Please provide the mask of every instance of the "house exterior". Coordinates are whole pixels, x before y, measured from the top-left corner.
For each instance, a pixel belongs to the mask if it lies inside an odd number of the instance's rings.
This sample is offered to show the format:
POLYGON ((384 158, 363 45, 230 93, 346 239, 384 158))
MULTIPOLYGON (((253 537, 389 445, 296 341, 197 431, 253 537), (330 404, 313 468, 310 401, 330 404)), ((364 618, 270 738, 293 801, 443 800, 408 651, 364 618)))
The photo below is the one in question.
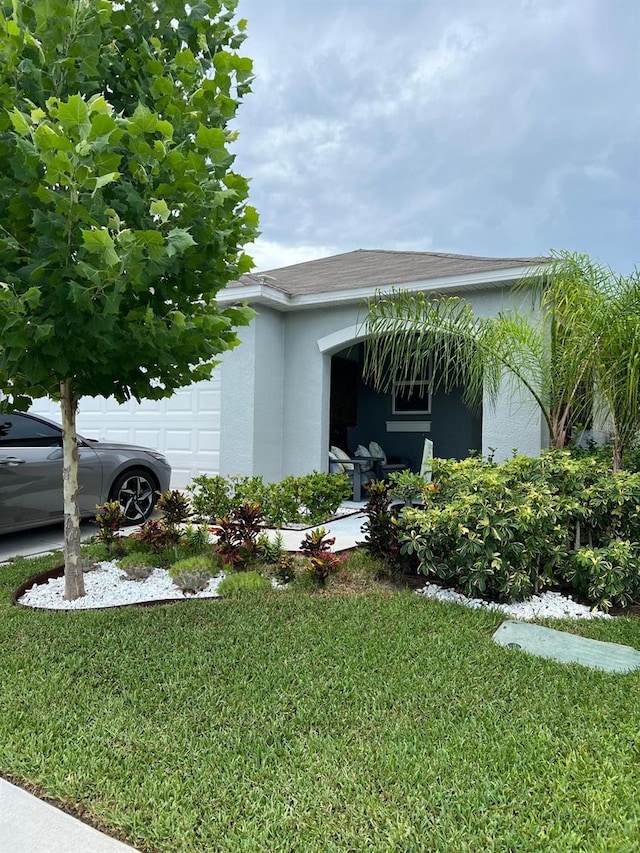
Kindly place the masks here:
MULTIPOLYGON (((341 443, 348 452, 374 439, 390 455, 406 459, 417 469, 425 437, 434 441, 434 455, 463 457, 472 449, 504 459, 514 450, 535 456, 547 442, 544 423, 533 401, 514 396, 505 383, 495 407, 485 404, 480 412, 470 412, 461 402, 461 392, 429 394, 428 384, 409 390, 411 396, 378 393, 361 379, 364 302, 369 296, 395 288, 463 296, 480 316, 492 316, 517 304, 526 311, 530 300, 513 286, 540 258, 487 258, 437 253, 359 250, 242 277, 219 293, 219 305, 245 301, 258 312, 251 325, 240 330, 242 345, 226 354, 211 380, 181 390, 169 399, 120 405, 97 397, 80 401, 77 430, 88 437, 142 444, 165 452, 173 466, 172 486, 181 488, 199 473, 259 475, 275 481, 287 475, 327 470, 329 444, 341 443)), ((35 401, 32 412, 60 418, 57 406, 49 401, 35 401)))
POLYGON ((461 401, 462 393, 415 396, 403 403, 401 395, 381 394, 361 381, 364 299, 394 288, 464 296, 478 315, 491 316, 516 304, 526 311, 530 299, 513 285, 541 261, 535 258, 485 258, 437 253, 360 250, 246 276, 220 293, 219 302, 247 301, 258 313, 251 326, 241 331, 243 344, 225 358, 221 368, 220 473, 259 474, 270 480, 314 470, 327 470, 329 445, 340 441, 350 453, 359 445, 375 439, 388 454, 409 460, 412 467, 418 469, 425 437, 433 440, 435 455, 465 457, 472 448, 485 455, 493 451, 497 460, 510 456, 514 448, 523 453, 536 455, 548 441, 543 420, 533 401, 514 397, 505 383, 495 407, 485 404, 481 413, 469 412, 461 401))

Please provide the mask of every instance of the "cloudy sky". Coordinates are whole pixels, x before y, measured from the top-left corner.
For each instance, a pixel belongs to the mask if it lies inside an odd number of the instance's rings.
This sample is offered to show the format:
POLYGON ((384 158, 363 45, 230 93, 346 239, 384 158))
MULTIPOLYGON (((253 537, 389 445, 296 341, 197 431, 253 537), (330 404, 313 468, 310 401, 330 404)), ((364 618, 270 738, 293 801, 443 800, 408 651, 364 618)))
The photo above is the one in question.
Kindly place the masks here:
POLYGON ((490 256, 533 256, 555 249, 582 251, 626 274, 640 259, 640 0, 239 0, 239 14, 249 21, 244 53, 253 58, 256 80, 238 115, 237 170, 252 178, 251 200, 260 212, 262 235, 252 253, 260 270, 359 248, 454 252, 490 256))

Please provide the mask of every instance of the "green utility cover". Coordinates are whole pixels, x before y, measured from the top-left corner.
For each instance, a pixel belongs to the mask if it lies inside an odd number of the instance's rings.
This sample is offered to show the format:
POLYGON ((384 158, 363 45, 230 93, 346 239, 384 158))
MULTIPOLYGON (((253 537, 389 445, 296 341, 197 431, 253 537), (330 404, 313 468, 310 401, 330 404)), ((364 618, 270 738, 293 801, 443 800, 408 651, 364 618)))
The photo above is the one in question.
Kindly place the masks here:
POLYGON ((552 629, 531 623, 515 621, 506 621, 494 632, 493 639, 499 644, 506 647, 521 649, 532 654, 564 663, 576 663, 589 667, 617 673, 626 673, 640 668, 640 651, 631 647, 609 642, 603 642, 552 629))

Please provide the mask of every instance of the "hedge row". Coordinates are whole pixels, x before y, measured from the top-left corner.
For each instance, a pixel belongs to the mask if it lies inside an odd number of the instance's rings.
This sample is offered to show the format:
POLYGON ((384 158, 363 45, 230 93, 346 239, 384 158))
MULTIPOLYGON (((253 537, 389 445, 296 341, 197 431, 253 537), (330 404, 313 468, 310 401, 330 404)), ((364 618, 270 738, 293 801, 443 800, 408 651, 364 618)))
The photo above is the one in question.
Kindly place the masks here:
POLYGON ((603 460, 587 455, 580 458, 567 451, 550 450, 539 458, 517 457, 499 465, 473 457, 462 461, 434 459, 432 487, 422 491, 424 507, 403 509, 397 524, 400 552, 412 558, 422 573, 454 585, 469 595, 503 601, 520 600, 548 585, 567 585, 604 610, 615 604, 623 606, 640 599, 640 473, 623 471, 613 475, 603 460))

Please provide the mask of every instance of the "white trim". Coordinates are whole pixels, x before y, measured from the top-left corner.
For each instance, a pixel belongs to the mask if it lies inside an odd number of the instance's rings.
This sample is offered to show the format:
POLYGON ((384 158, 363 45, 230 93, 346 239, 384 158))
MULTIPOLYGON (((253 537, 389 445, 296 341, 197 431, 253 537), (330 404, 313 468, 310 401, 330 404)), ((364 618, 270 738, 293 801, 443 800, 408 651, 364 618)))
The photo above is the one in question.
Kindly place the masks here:
POLYGON ((271 305, 286 310, 291 308, 291 297, 267 285, 261 284, 239 287, 225 287, 218 294, 216 298, 217 303, 223 306, 242 302, 271 305))
POLYGON ((431 432, 431 421, 415 420, 417 421, 386 421, 386 431, 396 433, 425 432, 431 432))
POLYGON ((347 327, 318 339, 317 344, 321 353, 326 354, 332 354, 344 348, 344 344, 351 344, 364 340, 367 336, 364 332, 364 324, 359 324, 347 327))

